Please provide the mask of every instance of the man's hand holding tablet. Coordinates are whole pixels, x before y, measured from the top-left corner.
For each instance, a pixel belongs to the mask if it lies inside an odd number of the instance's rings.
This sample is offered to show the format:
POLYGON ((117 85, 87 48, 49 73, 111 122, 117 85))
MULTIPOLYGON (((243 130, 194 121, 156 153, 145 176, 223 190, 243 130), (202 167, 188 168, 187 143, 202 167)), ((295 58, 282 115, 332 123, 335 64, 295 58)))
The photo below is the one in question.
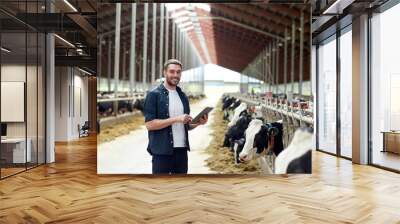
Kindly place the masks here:
POLYGON ((203 124, 201 125, 205 124, 208 120, 208 113, 214 108, 212 107, 208 107, 204 108, 195 118, 194 117, 190 123, 191 124, 203 124))

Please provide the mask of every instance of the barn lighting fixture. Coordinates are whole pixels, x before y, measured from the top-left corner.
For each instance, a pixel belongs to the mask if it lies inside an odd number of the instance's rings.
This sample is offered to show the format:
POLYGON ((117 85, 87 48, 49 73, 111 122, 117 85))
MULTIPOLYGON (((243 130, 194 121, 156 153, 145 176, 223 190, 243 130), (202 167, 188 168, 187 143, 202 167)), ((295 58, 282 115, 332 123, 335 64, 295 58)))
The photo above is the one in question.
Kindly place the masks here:
POLYGON ((88 76, 92 76, 93 75, 89 72, 85 70, 78 67, 78 70, 85 74, 90 75, 88 76))
POLYGON ((75 45, 74 45, 70 42, 60 36, 56 34, 53 35, 63 42, 73 48, 75 48, 75 45))
POLYGON ((69 0, 63 0, 65 4, 67 4, 69 7, 70 8, 75 12, 79 12, 78 11, 70 2, 67 1, 69 0))
POLYGON ((1 51, 3 51, 7 53, 10 53, 12 51, 4 47, 1 47, 1 49, 0 47, 1 51))
POLYGON ((354 2, 356 0, 337 0, 325 10, 322 14, 342 14, 344 9, 354 2))

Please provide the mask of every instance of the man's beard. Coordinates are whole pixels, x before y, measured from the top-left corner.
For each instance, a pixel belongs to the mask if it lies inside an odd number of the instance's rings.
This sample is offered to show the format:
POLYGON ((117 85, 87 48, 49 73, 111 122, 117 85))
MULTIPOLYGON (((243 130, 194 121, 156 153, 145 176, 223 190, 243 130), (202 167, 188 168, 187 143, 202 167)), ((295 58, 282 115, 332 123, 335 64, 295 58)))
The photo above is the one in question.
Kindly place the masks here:
POLYGON ((173 86, 177 86, 179 83, 180 79, 176 79, 177 81, 176 80, 175 82, 175 78, 168 78, 167 76, 166 80, 168 84, 168 85, 173 86))

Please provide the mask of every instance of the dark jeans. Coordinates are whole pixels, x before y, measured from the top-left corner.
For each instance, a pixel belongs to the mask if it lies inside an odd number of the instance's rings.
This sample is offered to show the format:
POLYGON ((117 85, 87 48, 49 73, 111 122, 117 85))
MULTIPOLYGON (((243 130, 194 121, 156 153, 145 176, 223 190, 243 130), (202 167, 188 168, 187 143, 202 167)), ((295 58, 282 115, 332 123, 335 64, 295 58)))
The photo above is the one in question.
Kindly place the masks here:
POLYGON ((152 159, 152 173, 155 174, 187 174, 188 168, 188 162, 187 149, 186 147, 184 148, 174 148, 174 153, 171 155, 157 155, 153 154, 152 159))

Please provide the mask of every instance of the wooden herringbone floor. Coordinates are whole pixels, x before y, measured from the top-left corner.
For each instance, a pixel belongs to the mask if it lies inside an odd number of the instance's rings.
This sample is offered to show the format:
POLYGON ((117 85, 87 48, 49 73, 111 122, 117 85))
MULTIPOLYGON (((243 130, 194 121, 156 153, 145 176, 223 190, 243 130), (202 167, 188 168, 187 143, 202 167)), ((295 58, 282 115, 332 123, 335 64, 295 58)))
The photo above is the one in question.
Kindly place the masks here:
POLYGON ((92 137, 68 144, 57 144, 56 164, 43 166, 4 180, 0 181, 0 223, 175 223, 343 223, 400 223, 400 175, 372 167, 353 165, 348 161, 317 152, 313 156, 313 175, 307 175, 255 177, 243 176, 201 176, 179 177, 122 176, 97 176, 96 171, 96 139, 92 137))

